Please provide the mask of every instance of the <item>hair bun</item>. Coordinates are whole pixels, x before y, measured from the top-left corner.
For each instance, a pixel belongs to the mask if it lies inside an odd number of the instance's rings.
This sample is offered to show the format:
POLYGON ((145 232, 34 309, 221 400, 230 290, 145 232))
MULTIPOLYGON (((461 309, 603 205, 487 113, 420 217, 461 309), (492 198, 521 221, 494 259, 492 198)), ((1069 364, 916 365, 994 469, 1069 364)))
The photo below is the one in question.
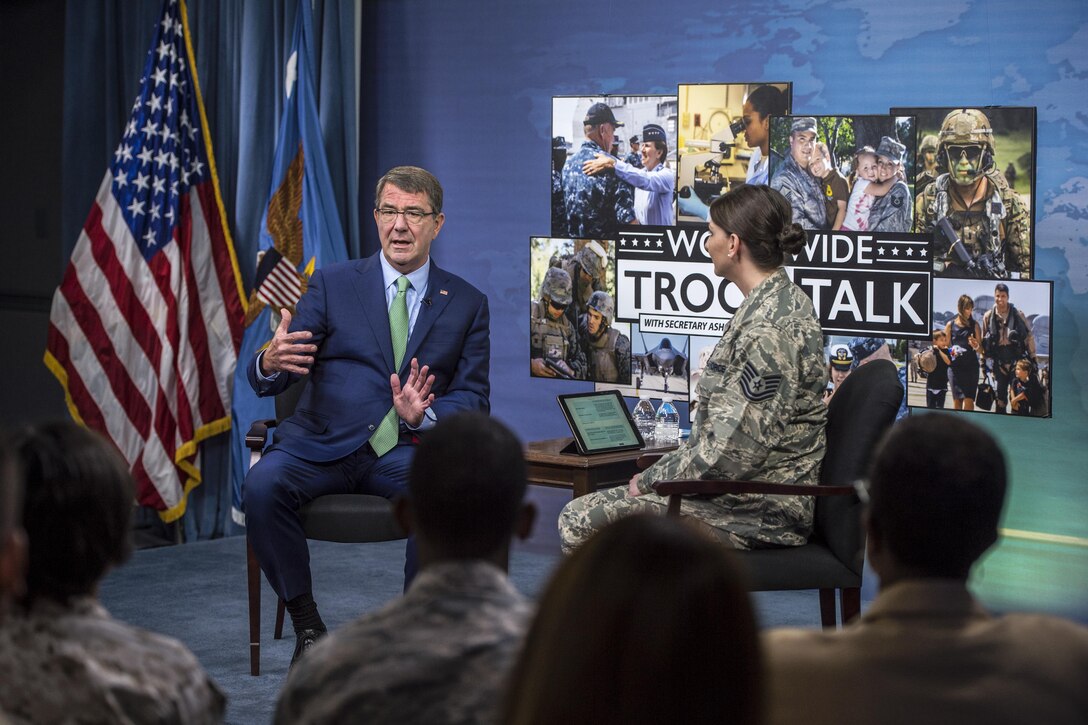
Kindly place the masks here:
POLYGON ((776 241, 781 250, 786 254, 793 255, 797 254, 802 248, 807 240, 807 236, 803 228, 798 223, 790 223, 782 228, 777 235, 776 241))

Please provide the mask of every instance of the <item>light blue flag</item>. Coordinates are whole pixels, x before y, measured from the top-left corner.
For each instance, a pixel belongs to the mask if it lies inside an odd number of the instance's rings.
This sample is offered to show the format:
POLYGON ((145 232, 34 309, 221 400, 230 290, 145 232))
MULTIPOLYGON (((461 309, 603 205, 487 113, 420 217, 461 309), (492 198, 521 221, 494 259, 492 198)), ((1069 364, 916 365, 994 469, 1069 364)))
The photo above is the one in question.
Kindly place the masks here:
POLYGON ((279 129, 268 205, 262 222, 259 250, 264 253, 258 266, 245 331, 234 380, 232 414, 232 519, 243 526, 242 487, 249 464, 249 454, 244 437, 253 421, 275 417, 273 399, 256 397, 246 377, 254 355, 268 342, 279 319, 279 307, 295 307, 304 279, 322 265, 347 259, 347 250, 325 153, 314 90, 314 61, 310 1, 303 0, 298 7, 290 56, 286 66, 285 87, 287 98, 279 129))

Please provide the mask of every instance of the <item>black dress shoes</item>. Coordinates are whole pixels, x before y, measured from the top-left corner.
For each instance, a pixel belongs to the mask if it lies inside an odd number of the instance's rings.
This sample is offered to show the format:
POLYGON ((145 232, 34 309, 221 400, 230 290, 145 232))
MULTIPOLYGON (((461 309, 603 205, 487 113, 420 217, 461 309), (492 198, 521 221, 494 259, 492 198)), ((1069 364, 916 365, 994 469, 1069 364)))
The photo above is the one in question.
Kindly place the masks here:
POLYGON ((309 650, 314 646, 319 639, 327 634, 326 629, 304 629, 296 633, 296 645, 291 662, 291 667, 309 650))

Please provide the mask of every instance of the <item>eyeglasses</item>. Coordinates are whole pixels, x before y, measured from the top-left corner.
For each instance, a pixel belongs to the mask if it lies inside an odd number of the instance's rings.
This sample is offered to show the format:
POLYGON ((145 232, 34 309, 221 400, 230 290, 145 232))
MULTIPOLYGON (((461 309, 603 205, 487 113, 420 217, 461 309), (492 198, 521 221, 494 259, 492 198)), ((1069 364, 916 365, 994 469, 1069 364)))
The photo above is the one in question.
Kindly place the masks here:
POLYGON ((409 225, 416 226, 420 225, 426 217, 432 216, 436 216, 437 212, 427 212, 414 208, 401 211, 393 208, 381 208, 376 210, 378 217, 383 224, 393 224, 399 215, 403 215, 406 221, 409 225))
POLYGON ((950 145, 946 146, 946 150, 949 160, 953 162, 959 161, 961 155, 965 156, 969 163, 973 164, 977 163, 982 154, 983 150, 979 145, 972 144, 970 145, 950 145))

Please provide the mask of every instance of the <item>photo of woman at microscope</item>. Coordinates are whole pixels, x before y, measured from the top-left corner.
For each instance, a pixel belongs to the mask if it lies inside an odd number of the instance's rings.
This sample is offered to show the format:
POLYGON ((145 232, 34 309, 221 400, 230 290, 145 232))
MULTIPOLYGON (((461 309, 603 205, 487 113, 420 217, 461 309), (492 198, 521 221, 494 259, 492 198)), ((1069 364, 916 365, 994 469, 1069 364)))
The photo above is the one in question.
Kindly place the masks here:
POLYGON ((678 128, 678 205, 680 222, 705 222, 710 202, 733 186, 740 184, 767 184, 772 150, 770 144, 770 118, 790 113, 792 87, 791 83, 741 83, 737 84, 700 84, 680 85, 678 92, 680 122, 678 128))

